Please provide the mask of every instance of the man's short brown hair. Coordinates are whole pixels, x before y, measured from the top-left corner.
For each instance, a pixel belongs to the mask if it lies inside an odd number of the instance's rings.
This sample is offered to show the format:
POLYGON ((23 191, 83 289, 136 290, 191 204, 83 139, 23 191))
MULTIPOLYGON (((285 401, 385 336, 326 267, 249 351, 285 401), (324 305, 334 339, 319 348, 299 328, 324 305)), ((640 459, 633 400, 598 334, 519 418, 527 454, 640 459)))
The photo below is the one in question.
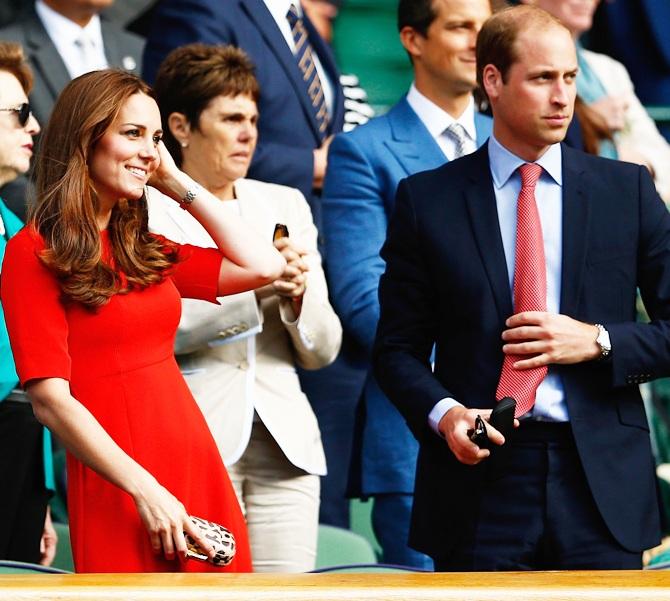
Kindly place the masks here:
POLYGON ((531 5, 523 5, 506 8, 492 15, 484 24, 478 35, 476 45, 477 81, 480 88, 484 91, 483 78, 483 70, 486 65, 491 64, 495 66, 501 74, 504 83, 510 68, 518 59, 516 42, 521 32, 530 29, 548 29, 557 26, 568 31, 560 21, 546 11, 531 5))
POLYGON ((33 83, 33 76, 30 68, 26 61, 21 45, 13 42, 0 42, 0 70, 6 71, 15 76, 20 83, 26 95, 31 91, 33 83))
POLYGON ((195 43, 180 47, 169 53, 158 69, 154 86, 154 90, 163 120, 164 142, 179 166, 182 161, 181 147, 168 128, 168 117, 175 112, 185 115, 191 126, 197 130, 201 113, 213 99, 219 96, 229 96, 248 95, 258 104, 261 90, 255 77, 253 64, 247 55, 241 50, 232 46, 218 46, 195 43))

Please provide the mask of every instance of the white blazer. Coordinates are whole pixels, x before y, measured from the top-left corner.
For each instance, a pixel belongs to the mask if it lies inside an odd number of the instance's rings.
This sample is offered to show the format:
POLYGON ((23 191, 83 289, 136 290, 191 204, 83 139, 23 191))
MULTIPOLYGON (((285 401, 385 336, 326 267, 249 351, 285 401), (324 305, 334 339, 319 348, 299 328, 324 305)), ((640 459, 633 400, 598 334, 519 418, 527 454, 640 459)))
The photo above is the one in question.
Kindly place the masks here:
MULTIPOLYGON (((328 293, 317 245, 317 233, 309 207, 303 195, 297 189, 242 178, 234 183, 242 218, 262 236, 271 242, 275 223, 287 224, 290 237, 310 252, 305 259, 309 266, 306 289, 299 318, 295 319, 289 300, 274 296, 258 302, 253 291, 219 298, 220 306, 201 301, 184 299, 175 350, 182 372, 207 421, 226 464, 231 465, 240 459, 248 444, 255 411, 292 464, 311 474, 324 475, 327 471, 318 423, 307 398, 301 390, 295 365, 308 369, 324 367, 335 359, 340 348, 342 332, 340 323, 328 300, 328 293), (262 332, 239 340, 260 321, 262 332), (224 340, 235 337, 234 341, 221 344, 224 340)), ((204 247, 214 247, 212 239, 199 222, 172 200, 151 189, 148 200, 150 229, 180 243, 189 243, 204 247)))
POLYGON ((604 87, 608 95, 622 97, 628 105, 625 114, 625 127, 615 138, 617 150, 624 158, 627 149, 643 157, 653 168, 656 188, 666 204, 670 203, 670 146, 661 134, 635 93, 633 84, 624 65, 607 55, 586 50, 579 50, 604 87))

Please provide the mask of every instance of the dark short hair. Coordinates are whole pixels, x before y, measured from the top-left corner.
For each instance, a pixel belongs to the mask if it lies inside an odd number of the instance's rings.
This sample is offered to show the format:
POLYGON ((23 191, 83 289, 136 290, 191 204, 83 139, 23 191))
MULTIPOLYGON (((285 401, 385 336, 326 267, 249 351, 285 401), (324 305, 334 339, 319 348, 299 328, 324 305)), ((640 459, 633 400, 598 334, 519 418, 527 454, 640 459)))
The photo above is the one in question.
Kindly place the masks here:
POLYGON ((561 22, 546 11, 531 5, 520 5, 506 8, 496 13, 487 20, 478 34, 476 46, 477 80, 479 87, 484 91, 483 78, 483 70, 485 66, 491 64, 495 66, 501 74, 503 82, 505 82, 510 68, 518 59, 516 44, 520 32, 530 29, 546 29, 557 26, 568 31, 561 22))
POLYGON ((172 134, 168 125, 169 115, 175 112, 184 114, 193 128, 198 129, 201 112, 218 96, 226 96, 249 95, 257 104, 260 96, 260 89, 254 73, 254 65, 247 55, 241 50, 232 46, 218 46, 195 43, 180 47, 169 53, 158 69, 154 85, 154 89, 163 121, 164 142, 179 166, 182 161, 182 154, 180 145, 172 134))
POLYGON ((425 37, 428 29, 437 16, 433 6, 434 0, 399 0, 397 15, 397 24, 399 33, 407 25, 425 37))
POLYGON ((0 70, 7 71, 16 77, 27 96, 30 92, 33 84, 33 75, 24 55, 23 50, 20 44, 12 42, 0 42, 0 70))

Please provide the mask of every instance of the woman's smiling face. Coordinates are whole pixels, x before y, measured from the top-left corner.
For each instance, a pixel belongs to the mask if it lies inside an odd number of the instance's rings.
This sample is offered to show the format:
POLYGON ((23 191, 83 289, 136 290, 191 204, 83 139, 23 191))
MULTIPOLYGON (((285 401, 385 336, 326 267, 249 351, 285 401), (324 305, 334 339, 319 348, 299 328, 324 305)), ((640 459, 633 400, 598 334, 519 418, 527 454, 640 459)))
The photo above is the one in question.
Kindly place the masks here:
POLYGON ((162 137, 160 114, 156 103, 151 97, 137 92, 126 100, 113 123, 95 146, 89 161, 89 172, 95 191, 102 206, 112 206, 121 198, 135 200, 141 198, 145 185, 160 163, 157 147, 162 137))

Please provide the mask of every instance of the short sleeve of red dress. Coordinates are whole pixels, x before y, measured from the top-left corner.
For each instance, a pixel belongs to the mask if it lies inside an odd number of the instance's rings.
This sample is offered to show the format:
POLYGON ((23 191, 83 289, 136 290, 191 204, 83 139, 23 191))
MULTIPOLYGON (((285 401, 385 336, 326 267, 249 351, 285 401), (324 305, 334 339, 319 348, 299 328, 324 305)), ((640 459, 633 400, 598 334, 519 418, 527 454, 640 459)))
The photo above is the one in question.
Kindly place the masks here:
MULTIPOLYGON (((179 259, 171 273, 171 278, 182 297, 205 300, 216 303, 220 270, 223 256, 217 248, 204 248, 187 244, 180 244, 172 242, 177 248, 179 259)), ((161 236, 155 236, 159 239, 168 240, 161 236)))
POLYGON ((38 254, 43 248, 43 243, 38 235, 26 227, 8 242, 0 278, 0 295, 18 375, 22 385, 35 378, 59 377, 70 381, 71 362, 68 350, 68 326, 65 309, 60 300, 60 289, 54 275, 39 261, 38 254))

